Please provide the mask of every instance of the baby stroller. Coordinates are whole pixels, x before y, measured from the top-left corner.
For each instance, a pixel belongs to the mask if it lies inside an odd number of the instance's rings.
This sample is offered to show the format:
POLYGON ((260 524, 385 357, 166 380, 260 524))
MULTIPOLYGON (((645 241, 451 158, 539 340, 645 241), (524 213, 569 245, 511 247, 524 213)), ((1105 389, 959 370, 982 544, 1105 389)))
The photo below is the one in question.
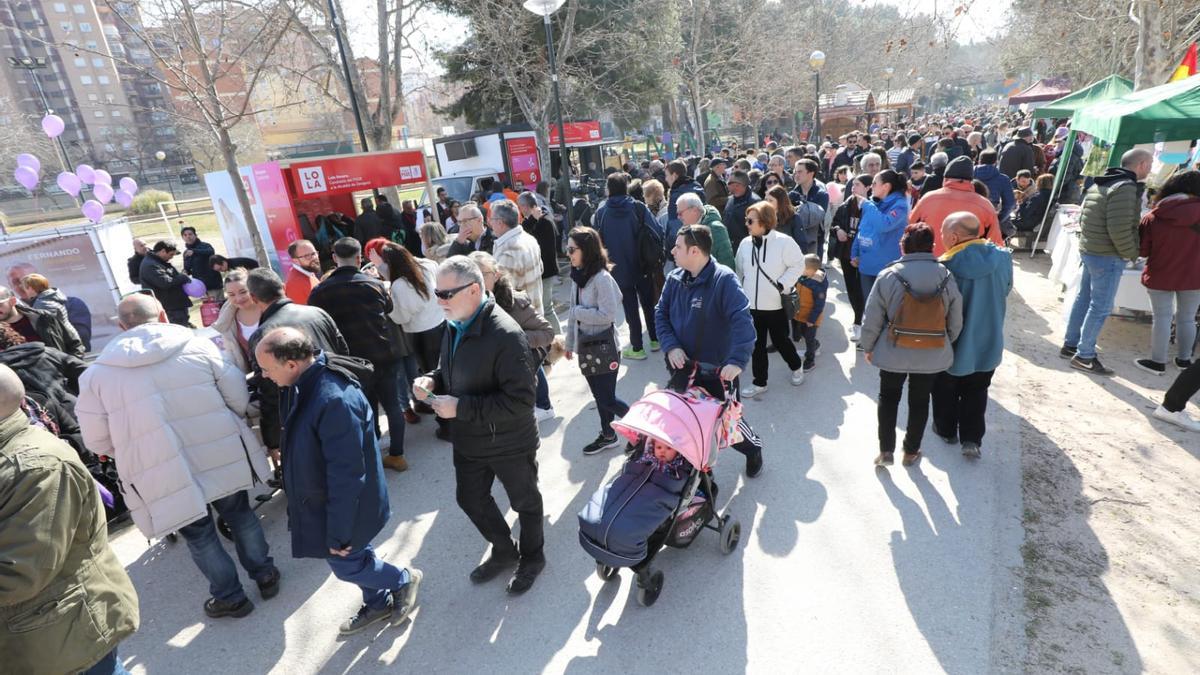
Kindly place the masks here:
POLYGON ((710 475, 719 448, 728 446, 741 409, 730 394, 724 402, 709 397, 701 390, 693 388, 684 393, 660 389, 635 402, 623 418, 611 425, 629 441, 633 449, 620 474, 607 485, 598 490, 579 515, 581 545, 596 561, 597 575, 606 582, 616 578, 620 567, 630 567, 636 574, 638 604, 649 607, 657 600, 665 580, 662 571, 651 569, 651 561, 663 545, 686 549, 704 528, 719 532, 721 552, 728 554, 736 549, 742 529, 738 520, 716 511, 717 486, 710 475), (639 460, 651 439, 670 446, 686 460, 687 473, 676 476, 639 460))

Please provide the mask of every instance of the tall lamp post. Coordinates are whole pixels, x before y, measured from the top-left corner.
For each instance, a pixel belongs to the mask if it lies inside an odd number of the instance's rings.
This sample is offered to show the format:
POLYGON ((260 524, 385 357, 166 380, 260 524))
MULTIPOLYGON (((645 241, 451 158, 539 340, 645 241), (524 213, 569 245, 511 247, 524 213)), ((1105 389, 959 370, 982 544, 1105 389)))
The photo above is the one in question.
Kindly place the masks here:
POLYGON ((817 50, 811 53, 809 61, 810 66, 814 72, 815 78, 815 97, 814 120, 814 135, 816 139, 815 143, 820 144, 820 104, 819 100, 820 92, 820 72, 825 64, 826 60, 826 56, 824 52, 817 50))
POLYGON ((558 189, 559 203, 569 204, 571 192, 570 187, 571 170, 566 142, 566 134, 563 118, 555 54, 554 49, 551 15, 565 4, 565 0, 525 0, 523 7, 530 12, 543 17, 552 87, 552 92, 555 104, 556 118, 559 133, 560 169, 558 189))
MULTIPOLYGON (((8 61, 14 68, 27 71, 31 77, 34 83, 46 115, 53 114, 53 112, 36 70, 47 68, 48 64, 46 57, 8 57, 8 61)), ((57 149, 61 154, 59 158, 64 171, 71 171, 70 161, 61 133, 55 140, 57 149)))
POLYGON ((885 115, 887 115, 887 121, 886 125, 890 126, 890 108, 891 104, 890 95, 890 82, 894 71, 893 67, 889 66, 884 69, 886 77, 886 82, 884 110, 885 115))
POLYGON ((173 188, 173 183, 170 171, 166 169, 165 162, 167 155, 163 150, 160 150, 155 153, 155 158, 161 163, 167 178, 169 187, 172 197, 172 201, 175 207, 177 216, 180 214, 176 195, 173 188))

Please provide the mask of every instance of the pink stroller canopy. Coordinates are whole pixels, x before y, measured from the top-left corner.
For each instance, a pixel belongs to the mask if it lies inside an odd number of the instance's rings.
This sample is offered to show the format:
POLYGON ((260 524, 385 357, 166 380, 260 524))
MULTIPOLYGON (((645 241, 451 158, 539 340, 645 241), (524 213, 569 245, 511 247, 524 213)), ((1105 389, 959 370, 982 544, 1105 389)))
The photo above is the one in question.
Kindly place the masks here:
POLYGON ((708 468, 719 438, 725 406, 718 400, 682 395, 670 390, 659 390, 650 393, 630 406, 629 412, 621 419, 612 423, 612 428, 623 435, 630 443, 636 443, 639 436, 647 436, 658 440, 677 450, 692 466, 703 470, 708 468))

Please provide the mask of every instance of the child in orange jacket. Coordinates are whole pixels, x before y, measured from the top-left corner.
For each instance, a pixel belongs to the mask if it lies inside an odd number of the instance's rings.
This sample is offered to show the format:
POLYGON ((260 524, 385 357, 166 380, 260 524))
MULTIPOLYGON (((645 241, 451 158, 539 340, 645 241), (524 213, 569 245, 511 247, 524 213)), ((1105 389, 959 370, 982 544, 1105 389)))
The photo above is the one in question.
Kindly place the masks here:
POLYGON ((808 372, 815 367, 815 358, 820 348, 820 342, 816 338, 816 331, 822 320, 825 307, 828 288, 828 280, 822 267, 820 257, 814 254, 805 255, 805 271, 795 285, 799 300, 794 320, 799 322, 802 335, 805 341, 805 354, 802 371, 808 372))

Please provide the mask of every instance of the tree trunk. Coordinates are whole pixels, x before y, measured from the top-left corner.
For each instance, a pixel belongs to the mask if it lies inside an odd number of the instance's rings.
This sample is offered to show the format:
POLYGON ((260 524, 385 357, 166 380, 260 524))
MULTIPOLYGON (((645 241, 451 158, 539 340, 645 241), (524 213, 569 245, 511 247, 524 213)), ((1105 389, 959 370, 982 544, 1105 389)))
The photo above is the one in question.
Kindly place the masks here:
POLYGON ((225 164, 225 168, 231 179, 255 250, 255 254, 260 264, 265 267, 271 264, 247 194, 238 167, 235 146, 230 138, 227 130, 220 128, 219 133, 220 140, 219 144, 225 164))

